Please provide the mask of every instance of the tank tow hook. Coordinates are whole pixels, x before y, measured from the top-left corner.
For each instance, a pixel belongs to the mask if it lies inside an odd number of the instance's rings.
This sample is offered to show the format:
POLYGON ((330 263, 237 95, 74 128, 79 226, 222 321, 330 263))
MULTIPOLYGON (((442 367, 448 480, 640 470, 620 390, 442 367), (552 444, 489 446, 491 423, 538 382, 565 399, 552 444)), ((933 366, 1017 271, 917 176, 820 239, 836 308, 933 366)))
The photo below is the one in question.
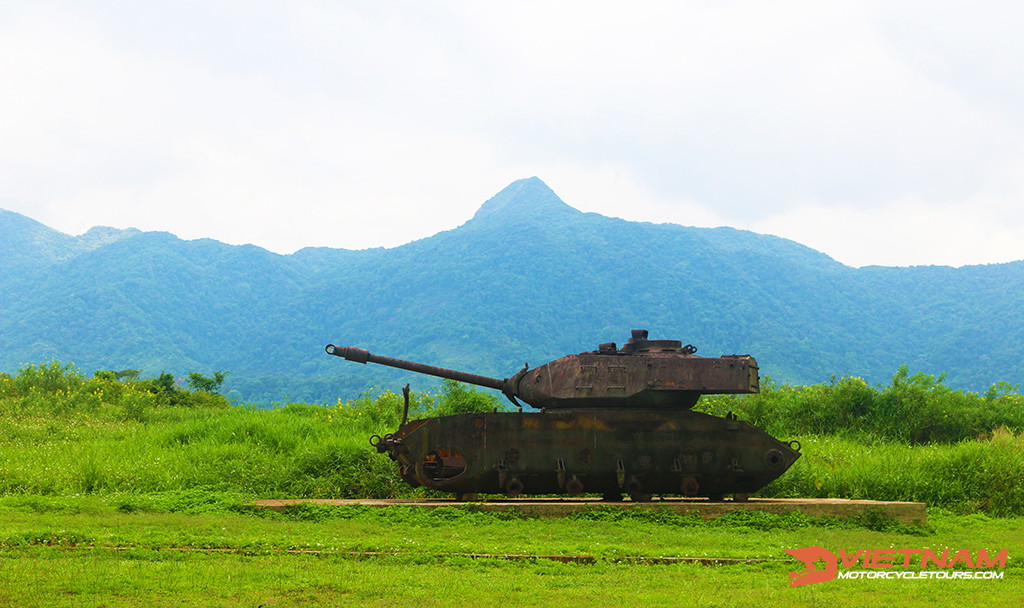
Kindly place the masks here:
POLYGON ((370 445, 376 449, 379 454, 387 453, 392 460, 398 462, 400 466, 400 473, 404 475, 410 470, 412 470, 412 462, 408 459, 407 450, 403 448, 401 439, 395 438, 393 434, 389 433, 382 437, 375 434, 370 437, 370 445))
POLYGON ((379 454, 388 453, 390 457, 394 460, 401 444, 401 440, 395 438, 391 432, 382 436, 374 434, 369 439, 370 445, 376 449, 379 454))

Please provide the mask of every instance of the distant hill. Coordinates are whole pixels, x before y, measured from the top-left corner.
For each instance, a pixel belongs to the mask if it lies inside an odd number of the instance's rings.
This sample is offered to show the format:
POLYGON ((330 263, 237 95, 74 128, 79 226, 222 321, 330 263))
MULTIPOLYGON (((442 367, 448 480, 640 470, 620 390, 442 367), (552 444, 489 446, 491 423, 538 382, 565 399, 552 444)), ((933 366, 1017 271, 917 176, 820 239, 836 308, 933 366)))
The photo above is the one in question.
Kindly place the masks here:
POLYGON ((67 236, 11 211, 0 212, 0 369, 12 373, 22 364, 55 359, 75 362, 81 370, 134 368, 149 373, 230 370, 225 386, 237 397, 261 402, 346 399, 375 384, 387 388, 433 386, 434 380, 376 366, 363 367, 324 355, 325 343, 360 346, 379 353, 503 378, 528 362, 535 365, 609 341, 624 342, 633 328, 649 328, 652 338, 685 340, 707 355, 751 354, 758 358, 762 372, 778 382, 819 383, 832 376, 859 375, 871 383, 886 382, 901 364, 928 373, 948 372, 948 385, 982 391, 997 381, 1024 384, 1024 262, 967 267, 851 268, 793 241, 729 228, 712 229, 632 222, 579 211, 564 203, 538 178, 515 181, 483 205, 471 220, 457 228, 392 249, 346 250, 311 247, 283 257, 254 246, 232 246, 208 239, 184 241, 168 233, 96 228, 79 237, 67 236))

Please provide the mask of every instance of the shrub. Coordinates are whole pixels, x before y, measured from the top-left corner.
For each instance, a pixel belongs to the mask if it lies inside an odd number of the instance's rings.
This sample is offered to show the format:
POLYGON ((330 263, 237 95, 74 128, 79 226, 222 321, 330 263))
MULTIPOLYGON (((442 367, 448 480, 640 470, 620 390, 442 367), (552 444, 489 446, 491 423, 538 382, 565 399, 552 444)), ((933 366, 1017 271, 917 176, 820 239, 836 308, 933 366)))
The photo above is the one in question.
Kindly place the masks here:
POLYGON ((807 386, 778 385, 765 377, 760 394, 740 396, 704 396, 699 409, 721 416, 729 411, 774 435, 837 435, 864 439, 883 438, 914 444, 951 443, 986 435, 1001 427, 1017 432, 1024 430, 1024 398, 1011 386, 1001 382, 982 395, 950 388, 942 384, 945 375, 910 374, 907 366, 901 366, 894 375, 889 385, 872 387, 859 377, 844 376, 829 383, 807 386))

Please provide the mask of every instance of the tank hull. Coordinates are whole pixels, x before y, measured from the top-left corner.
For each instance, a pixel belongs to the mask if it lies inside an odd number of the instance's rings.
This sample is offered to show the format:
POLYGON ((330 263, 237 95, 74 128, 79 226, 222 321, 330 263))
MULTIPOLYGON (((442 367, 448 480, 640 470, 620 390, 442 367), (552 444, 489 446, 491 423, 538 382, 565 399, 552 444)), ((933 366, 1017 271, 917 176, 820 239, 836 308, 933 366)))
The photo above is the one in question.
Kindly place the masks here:
POLYGON ((799 458, 798 445, 779 441, 756 427, 731 417, 722 418, 688 410, 649 410, 594 408, 545 410, 533 413, 496 412, 462 414, 411 421, 373 444, 397 461, 401 476, 409 485, 426 487, 462 496, 474 494, 552 494, 575 495, 591 493, 613 496, 627 493, 635 499, 649 499, 652 494, 721 497, 727 494, 747 494, 755 492, 785 472, 799 458))

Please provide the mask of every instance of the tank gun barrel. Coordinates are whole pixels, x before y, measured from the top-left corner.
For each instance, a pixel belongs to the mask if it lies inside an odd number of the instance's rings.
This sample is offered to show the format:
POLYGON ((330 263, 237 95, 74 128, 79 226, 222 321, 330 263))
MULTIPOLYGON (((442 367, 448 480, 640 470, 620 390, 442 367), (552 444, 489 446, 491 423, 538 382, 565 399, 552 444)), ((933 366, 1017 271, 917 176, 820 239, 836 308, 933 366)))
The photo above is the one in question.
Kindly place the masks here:
POLYGON ((506 381, 479 375, 383 356, 375 355, 364 349, 353 347, 341 347, 330 344, 325 347, 327 354, 341 357, 347 360, 364 364, 369 362, 452 380, 504 391, 506 387, 506 381))

